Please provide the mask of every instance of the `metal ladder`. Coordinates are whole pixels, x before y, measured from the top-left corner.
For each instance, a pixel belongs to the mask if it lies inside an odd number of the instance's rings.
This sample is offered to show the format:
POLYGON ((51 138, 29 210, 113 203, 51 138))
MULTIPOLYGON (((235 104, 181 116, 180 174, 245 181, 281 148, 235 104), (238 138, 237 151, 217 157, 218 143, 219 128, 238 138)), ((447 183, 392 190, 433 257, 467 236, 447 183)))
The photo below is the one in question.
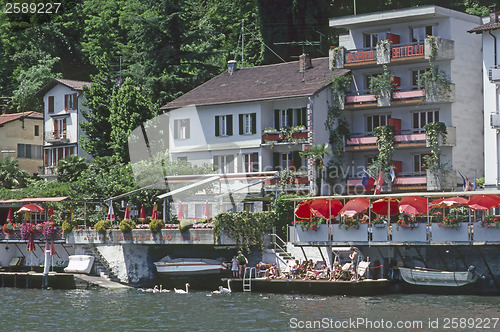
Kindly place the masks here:
POLYGON ((256 273, 256 268, 254 267, 246 267, 244 272, 243 283, 243 291, 246 292, 251 292, 251 286, 252 272, 256 273), (248 271, 248 276, 247 274, 248 271))

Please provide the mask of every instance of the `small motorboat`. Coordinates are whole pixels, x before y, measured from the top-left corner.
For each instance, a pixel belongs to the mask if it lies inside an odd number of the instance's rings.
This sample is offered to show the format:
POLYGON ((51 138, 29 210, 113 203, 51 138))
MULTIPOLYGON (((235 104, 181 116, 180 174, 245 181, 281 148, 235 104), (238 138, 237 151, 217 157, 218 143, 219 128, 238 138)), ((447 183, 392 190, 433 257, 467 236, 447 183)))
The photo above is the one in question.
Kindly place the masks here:
POLYGON ((473 265, 466 271, 461 271, 455 272, 438 270, 423 268, 409 268, 399 267, 402 279, 406 282, 413 285, 428 286, 454 287, 458 287, 473 283, 477 280, 477 274, 473 265))
POLYGON ((220 260, 201 258, 171 258, 170 256, 166 256, 159 261, 154 262, 158 273, 165 275, 194 275, 217 274, 228 271, 228 266, 224 264, 224 262, 220 260))

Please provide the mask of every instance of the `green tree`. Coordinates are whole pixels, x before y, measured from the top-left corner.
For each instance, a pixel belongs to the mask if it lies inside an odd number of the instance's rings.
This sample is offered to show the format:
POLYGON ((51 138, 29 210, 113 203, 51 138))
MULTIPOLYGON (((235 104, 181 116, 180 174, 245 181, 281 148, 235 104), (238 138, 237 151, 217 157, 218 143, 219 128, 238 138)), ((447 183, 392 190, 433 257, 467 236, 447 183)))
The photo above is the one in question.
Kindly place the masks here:
POLYGON ((88 165, 85 158, 77 155, 70 155, 64 159, 60 160, 57 169, 57 178, 59 182, 71 182, 75 181, 79 178, 80 174, 88 168, 88 165))
POLYGON ((301 155, 312 159, 313 161, 313 166, 315 170, 315 182, 316 184, 315 189, 315 193, 317 196, 321 195, 321 190, 322 182, 324 167, 325 167, 324 160, 325 156, 331 154, 330 148, 328 142, 323 144, 317 144, 313 145, 308 149, 304 152, 300 152, 301 155))
POLYGON ((127 78, 122 86, 114 92, 111 104, 109 120, 111 127, 110 140, 111 138, 110 146, 118 161, 127 162, 130 160, 128 152, 128 138, 133 129, 139 126, 147 120, 155 116, 156 112, 151 110, 151 103, 136 86, 131 78, 127 78))
POLYGON ((29 175, 27 171, 20 169, 18 160, 12 157, 8 157, 1 161, 0 162, 0 186, 6 188, 11 189, 24 187, 29 175))

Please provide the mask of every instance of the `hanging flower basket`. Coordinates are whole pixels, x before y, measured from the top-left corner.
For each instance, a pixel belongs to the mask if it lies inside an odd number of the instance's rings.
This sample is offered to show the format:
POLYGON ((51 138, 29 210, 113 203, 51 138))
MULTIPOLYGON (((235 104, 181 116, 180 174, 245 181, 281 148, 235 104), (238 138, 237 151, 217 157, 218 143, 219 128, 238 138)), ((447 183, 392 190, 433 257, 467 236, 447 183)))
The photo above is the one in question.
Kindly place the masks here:
POLYGON ((487 216, 486 216, 484 221, 478 223, 480 227, 493 228, 500 228, 500 217, 495 215, 489 215, 487 216))
POLYGON ((54 222, 50 221, 45 221, 47 222, 42 223, 42 233, 44 238, 47 239, 52 239, 55 237, 56 233, 55 225, 54 222))
POLYGON ((295 220, 295 224, 296 224, 300 225, 302 230, 305 231, 312 230, 317 231, 318 229, 319 224, 321 224, 321 221, 317 218, 313 218, 311 219, 299 219, 295 220))
POLYGON ((10 222, 9 222, 5 224, 4 224, 2 228, 3 233, 7 234, 11 234, 14 230, 15 225, 10 222))
POLYGON ((412 230, 417 227, 418 227, 418 223, 417 223, 412 219, 406 220, 402 218, 396 222, 398 230, 400 227, 404 229, 408 229, 412 230))
POLYGON ((360 221, 353 218, 344 218, 342 222, 340 223, 339 224, 339 228, 343 228, 342 227, 346 230, 350 228, 357 229, 361 228, 360 227, 360 221))
POLYGON ((20 228, 20 231, 21 239, 26 240, 28 240, 30 236, 31 235, 35 234, 36 231, 35 226, 34 224, 30 223, 23 223, 20 228))

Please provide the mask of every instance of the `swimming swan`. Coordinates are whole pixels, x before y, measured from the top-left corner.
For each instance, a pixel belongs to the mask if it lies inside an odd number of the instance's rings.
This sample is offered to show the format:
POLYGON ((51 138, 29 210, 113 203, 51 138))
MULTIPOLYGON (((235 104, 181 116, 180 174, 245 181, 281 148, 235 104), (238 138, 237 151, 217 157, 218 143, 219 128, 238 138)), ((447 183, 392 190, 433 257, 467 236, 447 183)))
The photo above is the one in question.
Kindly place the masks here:
POLYGON ((228 288, 223 288, 221 285, 220 289, 220 293, 225 294, 230 293, 232 292, 230 287, 230 283, 231 279, 229 279, 227 280, 228 286, 228 288))
POLYGON ((188 292, 188 287, 190 286, 189 283, 186 283, 186 290, 174 288, 175 293, 182 294, 187 294, 188 292))

